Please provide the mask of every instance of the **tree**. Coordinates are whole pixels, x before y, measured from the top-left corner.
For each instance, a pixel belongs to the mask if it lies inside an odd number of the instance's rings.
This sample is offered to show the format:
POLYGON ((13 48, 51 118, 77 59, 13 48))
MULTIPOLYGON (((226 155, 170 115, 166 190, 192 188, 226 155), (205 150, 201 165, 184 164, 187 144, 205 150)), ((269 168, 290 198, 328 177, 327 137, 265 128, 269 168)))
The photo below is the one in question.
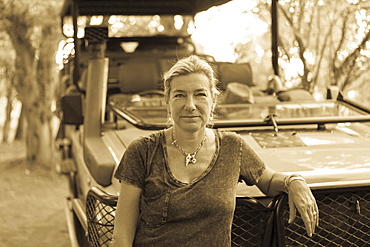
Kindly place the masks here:
MULTIPOLYGON (((369 52, 370 24, 369 1, 359 1, 341 0, 337 1, 325 0, 279 0, 278 4, 279 34, 278 40, 279 46, 279 61, 281 76, 286 80, 290 87, 299 86, 313 92, 318 88, 324 88, 337 84, 341 90, 346 91, 365 82, 364 78, 369 76, 370 57, 369 52)), ((264 21, 271 23, 270 14, 271 5, 270 1, 260 0, 255 12, 264 21)))
POLYGON ((54 57, 57 47, 57 43, 60 38, 59 13, 62 1, 55 0, 51 1, 33 0, 35 1, 19 0, 0 0, 1 25, 3 29, 9 36, 15 52, 15 67, 16 83, 15 88, 19 95, 19 98, 22 103, 22 108, 26 129, 25 138, 27 150, 26 156, 29 161, 46 166, 53 164, 54 152, 54 145, 51 126, 53 115, 52 110, 52 105, 54 98, 54 93, 57 82, 57 69, 54 57))
POLYGON ((11 120, 11 115, 13 108, 13 103, 15 96, 14 83, 15 85, 14 68, 14 61, 15 55, 10 42, 8 35, 4 32, 0 32, 0 47, 3 47, 0 51, 0 75, 1 79, 0 86, 1 90, 0 91, 0 97, 3 97, 3 99, 6 99, 5 106, 5 111, 4 122, 3 127, 0 133, 3 133, 0 142, 8 142, 9 138, 8 133, 9 135, 11 120))

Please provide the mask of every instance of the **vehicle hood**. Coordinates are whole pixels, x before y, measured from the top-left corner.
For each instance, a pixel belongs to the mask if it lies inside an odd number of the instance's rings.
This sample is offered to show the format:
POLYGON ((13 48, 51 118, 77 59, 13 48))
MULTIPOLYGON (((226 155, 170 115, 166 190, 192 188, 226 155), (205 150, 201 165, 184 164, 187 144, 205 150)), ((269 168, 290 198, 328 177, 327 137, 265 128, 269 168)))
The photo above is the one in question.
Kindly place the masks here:
MULTIPOLYGON (((351 126, 337 126, 333 129, 320 131, 306 130, 280 132, 276 138, 273 132, 267 132, 262 135, 271 135, 267 138, 257 138, 261 137, 261 133, 256 134, 252 133, 240 133, 242 137, 256 152, 266 165, 277 171, 290 174, 298 173, 305 177, 308 183, 312 189, 319 189, 336 187, 361 186, 370 183, 370 138, 362 133, 356 131, 356 125, 351 126)), ((238 194, 243 195, 259 193, 244 186, 239 186, 238 194)), ((361 130, 368 127, 362 126, 361 130)))
MULTIPOLYGON (((266 165, 275 170, 287 174, 293 174, 298 173, 305 177, 308 183, 312 189, 317 189, 337 187, 360 186, 366 184, 370 184, 370 137, 367 126, 353 124, 348 126, 342 126, 336 125, 333 129, 319 130, 288 130, 280 131, 277 135, 272 131, 237 131, 241 136, 252 148, 266 165)), ((129 143, 138 137, 150 134, 153 131, 145 131, 135 128, 116 131, 115 135, 121 144, 119 149, 116 149, 120 154, 116 156, 122 156, 122 147, 127 147, 129 143)), ((240 184, 238 188, 238 196, 262 196, 262 193, 254 186, 248 186, 244 184, 240 184)))

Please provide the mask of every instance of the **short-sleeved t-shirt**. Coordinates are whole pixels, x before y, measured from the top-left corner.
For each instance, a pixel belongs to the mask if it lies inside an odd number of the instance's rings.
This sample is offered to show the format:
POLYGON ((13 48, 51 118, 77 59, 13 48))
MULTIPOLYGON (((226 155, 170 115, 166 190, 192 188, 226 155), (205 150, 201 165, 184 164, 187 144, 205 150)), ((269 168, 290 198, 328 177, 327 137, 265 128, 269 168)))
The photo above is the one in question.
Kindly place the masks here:
POLYGON ((142 193, 140 201, 140 218, 133 246, 157 247, 162 246, 185 246, 189 247, 208 246, 231 246, 231 230, 233 215, 235 208, 236 187, 240 179, 244 180, 248 185, 256 184, 265 168, 264 164, 255 153, 240 136, 232 132, 214 130, 216 137, 216 150, 210 165, 199 177, 188 184, 177 180, 171 172, 168 165, 164 131, 154 133, 147 137, 142 137, 132 142, 127 149, 115 174, 116 179, 125 181, 142 189, 142 193))

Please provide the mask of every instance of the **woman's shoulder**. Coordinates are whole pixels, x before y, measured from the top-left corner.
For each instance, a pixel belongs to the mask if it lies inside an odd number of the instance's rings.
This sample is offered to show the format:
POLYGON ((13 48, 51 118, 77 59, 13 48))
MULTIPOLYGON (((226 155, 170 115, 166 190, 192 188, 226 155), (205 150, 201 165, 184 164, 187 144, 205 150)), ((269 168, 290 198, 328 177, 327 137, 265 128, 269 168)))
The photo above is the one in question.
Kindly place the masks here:
POLYGON ((216 130, 216 136, 218 136, 220 144, 223 146, 226 146, 232 148, 236 148, 236 147, 241 145, 241 139, 240 135, 235 132, 231 131, 223 130, 216 130))
POLYGON ((238 140, 240 140, 240 135, 235 132, 226 130, 217 130, 217 132, 221 140, 224 139, 238 140))
POLYGON ((163 131, 161 130, 159 131, 158 131, 151 133, 150 134, 141 136, 133 140, 130 144, 131 147, 142 148, 151 146, 156 145, 160 142, 160 139, 163 134, 163 131))

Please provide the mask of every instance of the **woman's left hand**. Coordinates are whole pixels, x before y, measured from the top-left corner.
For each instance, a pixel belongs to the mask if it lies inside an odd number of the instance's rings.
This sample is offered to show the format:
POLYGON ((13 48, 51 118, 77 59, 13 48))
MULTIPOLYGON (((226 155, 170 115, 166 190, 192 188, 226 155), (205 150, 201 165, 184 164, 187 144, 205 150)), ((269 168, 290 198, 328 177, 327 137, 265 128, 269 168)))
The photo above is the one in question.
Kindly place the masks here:
POLYGON ((317 204, 315 199, 310 189, 304 181, 298 180, 293 180, 289 185, 289 191, 288 195, 289 201, 289 212, 290 210, 289 219, 289 223, 293 222, 295 218, 297 209, 305 225, 308 236, 312 236, 315 231, 315 227, 319 225, 319 212, 317 204))

